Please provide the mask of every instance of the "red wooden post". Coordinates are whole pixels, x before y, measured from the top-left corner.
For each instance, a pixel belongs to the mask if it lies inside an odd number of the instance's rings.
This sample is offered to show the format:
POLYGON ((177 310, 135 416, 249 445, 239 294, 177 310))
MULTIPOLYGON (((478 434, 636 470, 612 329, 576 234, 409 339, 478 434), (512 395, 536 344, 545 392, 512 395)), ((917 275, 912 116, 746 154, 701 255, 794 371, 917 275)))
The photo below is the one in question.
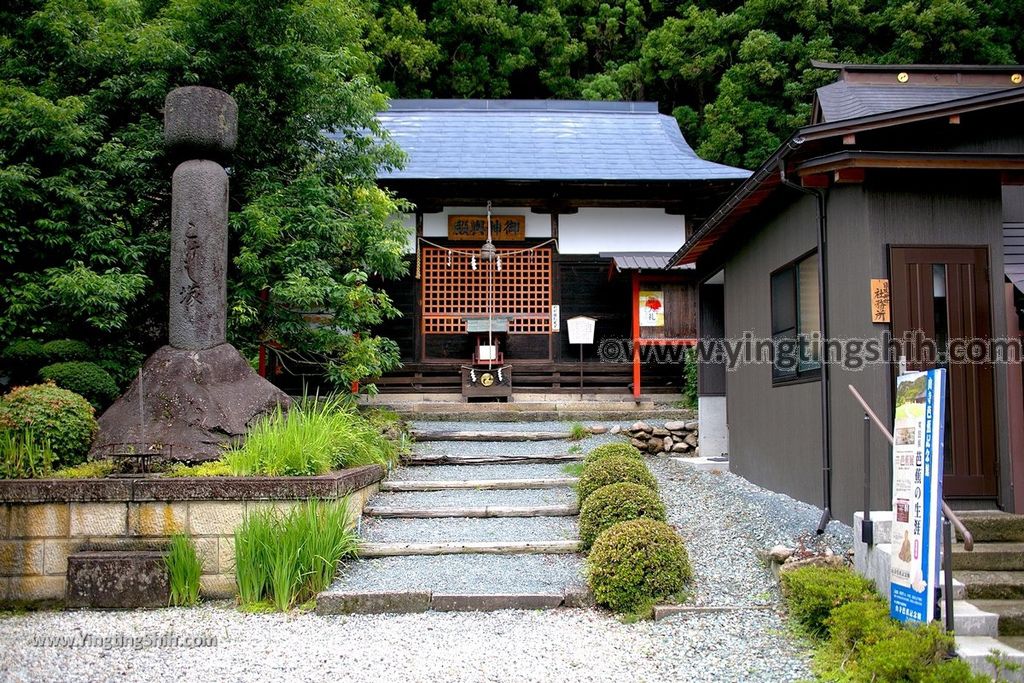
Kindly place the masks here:
POLYGON ((633 353, 633 394, 635 399, 639 401, 641 394, 640 338, 639 300, 640 286, 639 276, 635 270, 632 274, 632 331, 633 353))

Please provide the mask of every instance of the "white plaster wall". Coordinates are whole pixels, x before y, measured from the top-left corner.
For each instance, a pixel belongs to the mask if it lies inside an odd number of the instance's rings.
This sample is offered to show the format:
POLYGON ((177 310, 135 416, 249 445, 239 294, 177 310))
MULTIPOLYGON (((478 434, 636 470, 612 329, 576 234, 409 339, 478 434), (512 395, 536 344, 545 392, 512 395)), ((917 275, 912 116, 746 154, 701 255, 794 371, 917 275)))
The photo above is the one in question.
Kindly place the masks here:
POLYGON ((651 208, 581 208, 578 213, 559 215, 559 254, 596 254, 603 251, 634 252, 674 252, 685 242, 685 217, 680 215, 667 215, 663 209, 651 208))
POLYGON ((700 453, 702 457, 713 457, 728 454, 728 428, 725 396, 698 396, 699 442, 700 453))
MULTIPOLYGON (((445 207, 442 212, 424 214, 424 227, 423 233, 425 238, 445 238, 448 234, 448 215, 476 215, 485 216, 487 212, 486 207, 482 207, 445 207)), ((545 214, 533 214, 529 208, 521 207, 492 207, 492 215, 525 215, 527 238, 547 238, 551 236, 551 223, 550 216, 545 214)))

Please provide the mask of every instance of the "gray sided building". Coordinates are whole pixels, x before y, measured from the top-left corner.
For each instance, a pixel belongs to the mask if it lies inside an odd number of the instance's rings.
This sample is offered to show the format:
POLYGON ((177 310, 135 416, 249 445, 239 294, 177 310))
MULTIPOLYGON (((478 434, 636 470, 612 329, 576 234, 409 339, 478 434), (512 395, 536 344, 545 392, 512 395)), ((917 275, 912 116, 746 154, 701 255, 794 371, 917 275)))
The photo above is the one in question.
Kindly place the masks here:
MULTIPOLYGON (((839 71, 838 82, 817 90, 812 123, 796 132, 692 234, 670 263, 697 265, 701 339, 771 339, 785 350, 769 359, 732 368, 710 363, 701 366, 702 441, 729 452, 732 470, 756 483, 830 509, 833 517, 848 522, 863 505, 864 456, 862 411, 847 388, 852 384, 891 425, 895 375, 902 369, 949 368, 944 496, 960 505, 1024 511, 1024 416, 1019 362, 944 363, 931 352, 927 339, 943 350, 951 339, 1020 340, 1018 283, 1021 279, 1024 159, 1022 67, 821 66, 839 71), (874 339, 881 357, 856 346, 874 339), (888 335, 897 339, 920 330, 899 346, 885 344, 888 335), (848 356, 846 362, 822 362, 826 353, 848 356), (826 350, 813 341, 816 334, 831 342, 826 350)), ((872 430, 872 507, 889 508, 888 444, 872 430)))

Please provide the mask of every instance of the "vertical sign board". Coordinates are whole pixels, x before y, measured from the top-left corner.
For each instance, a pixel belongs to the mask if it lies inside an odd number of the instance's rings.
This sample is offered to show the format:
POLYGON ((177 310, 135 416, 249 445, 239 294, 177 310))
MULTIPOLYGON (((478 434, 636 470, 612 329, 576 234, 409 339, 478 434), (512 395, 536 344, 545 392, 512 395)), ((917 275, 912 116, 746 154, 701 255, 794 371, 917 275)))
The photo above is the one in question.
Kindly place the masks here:
POLYGON ((660 290, 641 290, 639 294, 638 307, 640 323, 640 327, 664 327, 665 322, 664 299, 664 293, 660 290))
POLYGON ((907 622, 928 623, 934 619, 935 595, 939 577, 941 486, 943 467, 943 437, 946 383, 945 369, 903 374, 897 378, 893 455, 893 506, 890 611, 893 618, 907 622))

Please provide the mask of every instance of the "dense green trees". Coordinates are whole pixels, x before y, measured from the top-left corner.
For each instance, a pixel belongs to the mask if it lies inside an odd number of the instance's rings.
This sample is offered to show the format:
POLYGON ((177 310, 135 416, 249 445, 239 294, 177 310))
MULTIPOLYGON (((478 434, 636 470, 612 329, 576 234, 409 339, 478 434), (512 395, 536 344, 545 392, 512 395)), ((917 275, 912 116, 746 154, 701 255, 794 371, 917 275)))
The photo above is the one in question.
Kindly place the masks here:
MULTIPOLYGON (((399 204, 375 185, 377 167, 399 163, 399 151, 376 136, 375 115, 387 102, 375 82, 376 59, 362 48, 373 18, 362 5, 331 0, 15 0, 0 7, 0 347, 17 338, 88 340, 99 351, 139 362, 138 348, 149 350, 165 338, 170 164, 163 151, 161 108, 167 90, 193 82, 223 89, 235 96, 240 110, 239 145, 232 168, 233 253, 231 338, 244 350, 264 339, 325 358, 336 379, 348 381, 354 373, 372 375, 398 361, 392 344, 369 334, 370 325, 395 312, 387 298, 366 285, 369 274, 393 276, 403 271, 404 231, 391 220, 399 204), (307 326, 300 315, 309 312, 329 312, 340 325, 307 326), (325 128, 336 132, 336 143, 321 135, 325 128)), ((416 73, 411 58, 402 67, 416 73)))

